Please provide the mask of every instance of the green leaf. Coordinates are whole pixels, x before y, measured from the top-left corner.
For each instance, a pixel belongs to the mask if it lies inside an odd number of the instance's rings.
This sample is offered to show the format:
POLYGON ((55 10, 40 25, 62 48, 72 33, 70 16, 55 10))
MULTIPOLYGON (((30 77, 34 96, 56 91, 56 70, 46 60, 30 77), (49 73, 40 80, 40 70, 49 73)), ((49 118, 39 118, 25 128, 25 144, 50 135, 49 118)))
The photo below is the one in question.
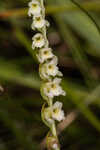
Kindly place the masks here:
MULTIPOLYGON (((79 34, 88 42, 94 47, 98 49, 97 52, 99 56, 100 54, 100 33, 99 33, 97 28, 94 24, 92 20, 79 8, 78 11, 72 12, 73 11, 69 12, 57 14, 61 16, 64 21, 68 24, 79 34)), ((51 1, 50 3, 53 4, 55 3, 57 5, 61 5, 62 3, 66 5, 70 5, 70 3, 73 7, 74 6, 76 5, 74 4, 69 0, 65 1, 67 0, 60 1, 62 0, 55 0, 55 2, 52 0, 51 1)), ((78 8, 77 5, 76 7, 78 8)))

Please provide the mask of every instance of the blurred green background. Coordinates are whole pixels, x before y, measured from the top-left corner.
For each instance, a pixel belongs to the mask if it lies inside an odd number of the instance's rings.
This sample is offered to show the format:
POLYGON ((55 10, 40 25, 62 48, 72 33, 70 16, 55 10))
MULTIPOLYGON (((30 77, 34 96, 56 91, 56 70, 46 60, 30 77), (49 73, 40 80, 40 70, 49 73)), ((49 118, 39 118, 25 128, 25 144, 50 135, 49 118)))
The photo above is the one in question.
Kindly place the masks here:
MULTIPOLYGON (((100 29, 99 31, 100 23, 100 0, 75 0, 82 8, 74 4, 71 0, 45 0, 46 4, 46 17, 50 22, 51 26, 48 30, 48 37, 50 44, 59 59, 59 66, 64 75, 62 85, 67 93, 66 97, 59 97, 55 99, 63 102, 66 118, 64 122, 57 124, 58 126, 59 137, 62 150, 100 150, 100 80, 100 29), (96 22, 99 26, 97 28, 96 22), (83 7, 86 11, 82 10, 83 7), (92 19, 88 16, 92 16, 92 19)), ((0 0, 0 150, 41 150, 45 149, 45 142, 43 141, 49 129, 44 125, 41 119, 41 107, 44 102, 40 95, 39 89, 40 87, 40 79, 38 73, 38 63, 35 57, 35 52, 32 51, 31 46, 32 41, 31 38, 36 33, 32 31, 30 26, 32 21, 27 15, 28 5, 29 0, 0 0)))

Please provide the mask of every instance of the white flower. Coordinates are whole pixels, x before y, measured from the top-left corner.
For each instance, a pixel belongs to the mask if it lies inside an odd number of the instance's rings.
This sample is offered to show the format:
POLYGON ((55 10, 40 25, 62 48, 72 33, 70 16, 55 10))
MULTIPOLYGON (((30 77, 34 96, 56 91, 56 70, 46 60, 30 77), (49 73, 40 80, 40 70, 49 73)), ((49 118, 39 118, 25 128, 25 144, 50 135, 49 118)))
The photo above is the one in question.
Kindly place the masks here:
POLYGON ((33 50, 36 48, 42 48, 45 44, 45 40, 42 34, 38 33, 34 36, 33 35, 32 41, 33 39, 32 46, 33 50))
POLYGON ((37 53, 37 57, 40 63, 42 63, 47 60, 52 58, 54 55, 52 52, 52 49, 50 48, 42 48, 44 49, 40 49, 38 55, 37 53))
POLYGON ((29 16, 34 15, 40 14, 41 10, 41 8, 40 3, 36 0, 31 0, 33 1, 29 2, 29 9, 28 14, 29 16))
POLYGON ((61 121, 65 119, 64 115, 64 111, 62 109, 62 103, 57 101, 58 102, 54 102, 56 103, 52 106, 44 109, 44 117, 47 122, 51 124, 55 121, 53 120, 56 120, 60 122, 61 121))
POLYGON ((56 103, 51 107, 53 107, 52 110, 53 108, 52 114, 52 118, 55 120, 59 121, 59 122, 65 119, 64 115, 64 111, 62 109, 62 103, 57 101, 58 102, 54 102, 56 103))
POLYGON ((35 28, 39 29, 43 28, 46 24, 46 20, 43 19, 42 15, 39 14, 33 17, 33 21, 32 26, 31 26, 34 31, 35 28))
POLYGON ((58 60, 56 56, 55 55, 52 59, 52 60, 49 61, 44 64, 40 65, 39 71, 40 73, 41 78, 45 80, 47 79, 50 80, 52 76, 53 77, 58 76, 62 76, 62 73, 60 72, 58 67, 57 66, 58 60))
POLYGON ((32 29, 36 28, 40 28, 39 29, 43 27, 44 25, 45 27, 46 22, 43 18, 42 15, 39 14, 39 15, 34 16, 33 18, 32 29))
POLYGON ((43 96, 48 98, 53 99, 54 97, 55 96, 64 95, 65 97, 66 93, 65 92, 60 85, 61 79, 60 78, 56 78, 52 81, 49 81, 43 84, 42 87, 41 92, 43 96))

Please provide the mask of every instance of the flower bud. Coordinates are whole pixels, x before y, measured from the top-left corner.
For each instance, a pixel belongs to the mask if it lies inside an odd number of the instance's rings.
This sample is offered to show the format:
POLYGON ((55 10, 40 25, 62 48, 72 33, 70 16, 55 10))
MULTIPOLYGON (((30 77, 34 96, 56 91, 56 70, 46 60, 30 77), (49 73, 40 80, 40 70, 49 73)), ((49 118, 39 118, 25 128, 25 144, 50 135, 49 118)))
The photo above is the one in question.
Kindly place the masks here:
POLYGON ((58 150, 60 146, 59 145, 58 140, 54 137, 47 137, 47 144, 48 150, 58 150))

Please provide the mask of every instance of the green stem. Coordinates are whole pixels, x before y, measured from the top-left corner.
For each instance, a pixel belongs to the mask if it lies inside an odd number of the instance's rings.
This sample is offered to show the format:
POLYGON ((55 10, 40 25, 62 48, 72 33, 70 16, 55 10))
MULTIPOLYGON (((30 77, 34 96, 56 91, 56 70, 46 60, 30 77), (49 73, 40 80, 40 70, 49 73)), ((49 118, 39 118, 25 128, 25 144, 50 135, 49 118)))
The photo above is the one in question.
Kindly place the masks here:
POLYGON ((52 125, 51 129, 53 136, 57 138, 58 140, 57 135, 56 128, 55 123, 55 121, 52 125))

